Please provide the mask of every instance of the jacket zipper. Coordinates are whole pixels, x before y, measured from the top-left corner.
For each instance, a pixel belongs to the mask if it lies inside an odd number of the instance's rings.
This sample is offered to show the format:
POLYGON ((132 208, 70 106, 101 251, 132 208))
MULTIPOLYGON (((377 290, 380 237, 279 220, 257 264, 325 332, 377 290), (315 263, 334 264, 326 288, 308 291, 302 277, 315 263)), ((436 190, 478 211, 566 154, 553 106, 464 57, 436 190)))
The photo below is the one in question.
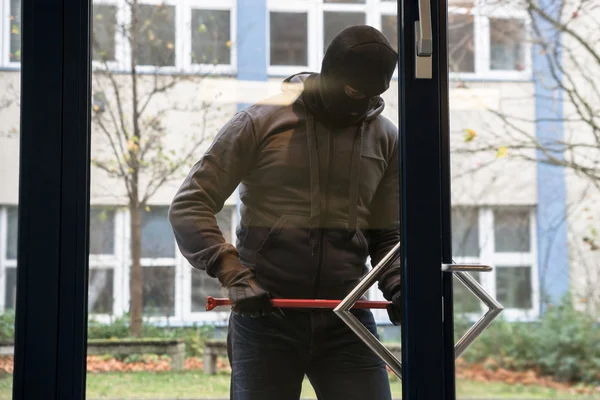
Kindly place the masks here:
POLYGON ((333 133, 329 131, 329 151, 328 164, 327 179, 325 189, 325 207, 320 217, 318 258, 316 278, 315 279, 314 298, 318 299, 320 295, 319 291, 324 249, 324 221, 328 212, 329 206, 329 193, 332 169, 332 161, 334 157, 334 146, 333 133))

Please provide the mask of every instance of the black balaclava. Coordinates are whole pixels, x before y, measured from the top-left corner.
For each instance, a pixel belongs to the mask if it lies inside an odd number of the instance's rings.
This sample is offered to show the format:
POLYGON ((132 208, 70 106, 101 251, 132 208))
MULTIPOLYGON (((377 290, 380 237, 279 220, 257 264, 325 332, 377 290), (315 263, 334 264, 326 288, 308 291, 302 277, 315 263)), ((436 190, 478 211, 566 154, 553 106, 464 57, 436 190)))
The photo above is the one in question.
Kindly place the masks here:
POLYGON ((397 63, 397 54, 383 34, 375 28, 365 25, 357 25, 345 29, 336 36, 328 47, 322 62, 321 72, 318 81, 320 95, 324 109, 329 119, 334 125, 343 126, 354 125, 364 118, 369 110, 370 106, 377 97, 387 90, 397 63), (363 99, 356 99, 347 95, 344 89, 346 84, 366 95, 363 99))

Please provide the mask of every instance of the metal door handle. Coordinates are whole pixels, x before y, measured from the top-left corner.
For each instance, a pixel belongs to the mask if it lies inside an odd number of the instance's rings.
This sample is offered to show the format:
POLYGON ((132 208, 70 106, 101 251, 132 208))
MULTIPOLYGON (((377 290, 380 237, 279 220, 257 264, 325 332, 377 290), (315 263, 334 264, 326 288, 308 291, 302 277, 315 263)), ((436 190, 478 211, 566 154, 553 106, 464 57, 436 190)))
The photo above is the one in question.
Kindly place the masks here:
POLYGON ((432 55, 433 51, 431 19, 431 11, 430 0, 419 0, 418 4, 419 12, 419 20, 417 21, 416 30, 417 56, 422 57, 428 57, 432 55))
MULTIPOLYGON (((337 316, 345 322, 352 331, 373 351, 379 356, 398 377, 402 379, 402 362, 372 334, 350 311, 353 306, 369 289, 381 274, 385 272, 400 257, 400 242, 394 247, 359 283, 339 304, 334 310, 337 316)), ((466 271, 477 271, 484 272, 493 270, 490 266, 477 264, 442 264, 442 271, 456 274, 458 279, 474 294, 488 306, 488 310, 467 332, 455 345, 455 359, 461 356, 464 352, 503 310, 502 306, 484 290, 482 286, 466 271)))
POLYGON ((418 0, 419 19, 415 23, 415 78, 420 79, 432 79, 432 64, 433 46, 431 20, 431 9, 430 0, 418 0))

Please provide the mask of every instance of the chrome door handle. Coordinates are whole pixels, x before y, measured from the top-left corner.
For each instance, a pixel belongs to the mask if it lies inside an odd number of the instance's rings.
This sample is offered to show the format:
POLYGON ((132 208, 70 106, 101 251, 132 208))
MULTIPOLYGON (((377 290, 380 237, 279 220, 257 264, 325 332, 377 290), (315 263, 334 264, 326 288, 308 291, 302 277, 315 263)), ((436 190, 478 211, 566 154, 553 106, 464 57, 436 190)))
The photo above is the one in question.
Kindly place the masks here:
MULTIPOLYGON (((390 268, 400 255, 400 242, 394 247, 358 284, 339 304, 334 310, 335 314, 373 351, 379 356, 398 377, 402 380, 402 362, 372 334, 350 311, 352 307, 369 289, 375 282, 380 275, 390 268)), ((483 289, 477 281, 466 271, 477 271, 484 272, 493 270, 490 266, 477 264, 442 264, 442 271, 456 274, 458 279, 474 294, 488 306, 488 311, 467 332, 455 345, 455 359, 461 356, 464 352, 483 332, 502 311, 503 307, 483 289)))

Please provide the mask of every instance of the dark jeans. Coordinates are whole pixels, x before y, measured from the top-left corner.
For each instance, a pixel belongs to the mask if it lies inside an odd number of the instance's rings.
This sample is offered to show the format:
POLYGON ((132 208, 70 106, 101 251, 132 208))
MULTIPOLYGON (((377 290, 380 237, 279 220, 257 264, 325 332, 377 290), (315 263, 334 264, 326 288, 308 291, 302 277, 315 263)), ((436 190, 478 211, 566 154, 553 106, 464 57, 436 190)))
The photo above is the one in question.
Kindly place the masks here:
MULTIPOLYGON (((391 395, 388 377, 385 365, 331 310, 297 311, 285 310, 285 317, 273 315, 258 318, 242 317, 233 313, 229 322, 228 341, 229 359, 232 367, 231 390, 231 400, 299 400, 304 375, 308 377, 320 400, 391 400, 391 395)), ((354 315, 376 336, 376 326, 370 310, 354 310, 354 315)))

